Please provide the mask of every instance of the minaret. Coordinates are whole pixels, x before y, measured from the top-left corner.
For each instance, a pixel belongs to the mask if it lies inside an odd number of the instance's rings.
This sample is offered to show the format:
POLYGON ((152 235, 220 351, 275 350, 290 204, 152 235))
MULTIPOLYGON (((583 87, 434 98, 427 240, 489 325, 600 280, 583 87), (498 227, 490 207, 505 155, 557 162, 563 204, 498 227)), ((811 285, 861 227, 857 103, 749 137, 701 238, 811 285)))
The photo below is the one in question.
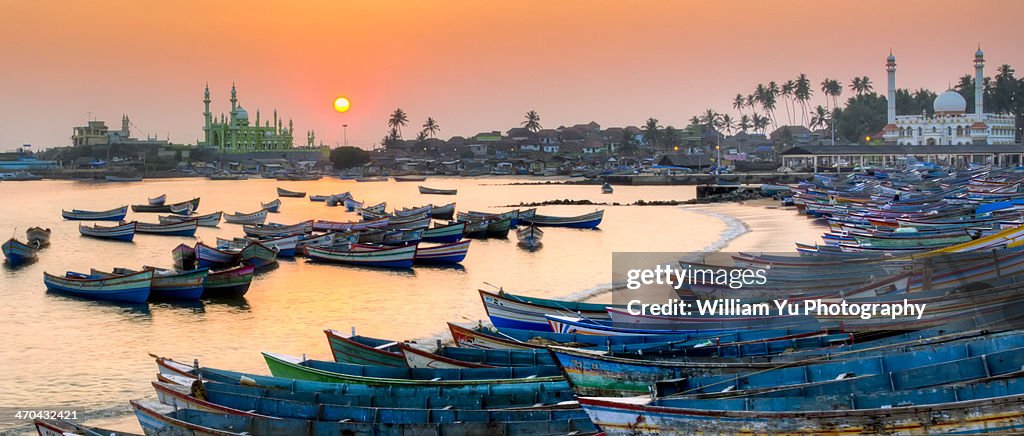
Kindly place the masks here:
POLYGON ((275 134, 280 133, 277 129, 279 125, 278 118, 278 116, 276 108, 274 110, 274 118, 273 122, 275 129, 275 134))
POLYGON ((209 88, 207 83, 205 87, 203 100, 204 104, 204 143, 208 146, 211 142, 212 115, 210 111, 210 93, 209 88))
POLYGON ((896 76, 895 78, 896 66, 895 57, 890 50, 886 65, 888 76, 887 118, 887 124, 895 124, 896 118, 896 76))
POLYGON ((983 100, 984 86, 984 54, 979 45, 979 47, 975 54, 974 64, 975 66, 975 113, 979 118, 984 112, 983 100))
POLYGON ((237 107, 237 97, 236 88, 234 82, 233 82, 231 90, 231 96, 230 100, 231 104, 231 110, 232 118, 237 107))
POLYGON ((125 138, 130 137, 129 120, 127 116, 128 115, 123 115, 122 119, 121 132, 122 134, 125 138))

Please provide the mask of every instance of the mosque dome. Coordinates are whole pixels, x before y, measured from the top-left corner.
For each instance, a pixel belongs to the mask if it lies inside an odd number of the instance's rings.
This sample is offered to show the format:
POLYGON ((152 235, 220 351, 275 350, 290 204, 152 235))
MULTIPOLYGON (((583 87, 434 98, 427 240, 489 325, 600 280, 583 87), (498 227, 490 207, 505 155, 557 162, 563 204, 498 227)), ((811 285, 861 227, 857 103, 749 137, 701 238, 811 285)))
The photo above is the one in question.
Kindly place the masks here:
POLYGON ((984 54, 981 48, 979 47, 975 54, 976 57, 983 57, 984 55, 984 54))
POLYGON ((895 62, 896 58, 895 57, 891 52, 887 58, 887 61, 890 62, 895 62))
POLYGON ((958 93, 952 90, 948 90, 940 95, 934 100, 933 106, 935 113, 964 113, 966 110, 966 99, 958 93))
POLYGON ((238 106, 235 111, 235 118, 239 120, 248 120, 248 114, 246 110, 240 106, 238 106))

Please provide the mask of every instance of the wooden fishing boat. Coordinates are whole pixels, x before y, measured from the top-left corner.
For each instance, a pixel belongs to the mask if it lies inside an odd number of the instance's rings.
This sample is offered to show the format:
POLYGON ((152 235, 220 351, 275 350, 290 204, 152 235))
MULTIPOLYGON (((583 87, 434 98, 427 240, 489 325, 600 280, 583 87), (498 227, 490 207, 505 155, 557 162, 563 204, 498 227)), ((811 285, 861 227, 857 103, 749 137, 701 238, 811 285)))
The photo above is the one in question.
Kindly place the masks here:
POLYGON ((198 221, 198 225, 204 227, 217 227, 222 219, 223 212, 216 212, 211 214, 201 215, 191 215, 185 216, 177 215, 159 216, 159 223, 164 224, 183 222, 191 220, 195 220, 198 221))
POLYGON ((144 271, 135 274, 106 278, 88 278, 82 275, 70 274, 62 277, 49 274, 44 272, 44 282, 48 291, 67 294, 90 299, 136 303, 142 303, 146 302, 150 294, 153 271, 144 271))
POLYGON ((198 242, 195 247, 195 251, 196 261, 199 267, 208 268, 230 267, 239 263, 239 253, 224 251, 207 245, 202 242, 198 242))
POLYGON ((62 215, 64 219, 69 220, 109 221, 122 221, 127 214, 128 206, 124 206, 119 208, 113 209, 106 211, 85 211, 76 209, 71 211, 62 210, 62 215))
POLYGON ((162 204, 156 205, 152 204, 132 205, 131 208, 133 212, 142 213, 173 213, 179 215, 186 215, 198 210, 200 202, 200 198, 197 197, 187 201, 171 204, 162 204))
POLYGON ((421 194, 438 195, 457 195, 457 189, 439 189, 431 188, 420 185, 418 188, 421 194))
POLYGON ((343 363, 392 367, 405 367, 405 360, 397 346, 398 342, 355 335, 345 335, 335 330, 327 329, 323 331, 327 337, 330 348, 336 362, 343 363))
POLYGON ((511 228, 511 218, 503 218, 505 219, 489 220, 487 228, 485 232, 486 237, 491 238, 497 238, 504 239, 508 237, 508 234, 511 228))
POLYGON ((360 231, 372 229, 383 228, 387 226, 389 222, 389 218, 383 218, 378 220, 355 222, 337 222, 333 221, 317 220, 313 222, 313 231, 326 231, 343 232, 360 231))
POLYGON ((151 234, 165 236, 179 236, 190 237, 194 236, 197 229, 199 221, 195 219, 172 223, 165 223, 157 224, 140 222, 136 223, 136 227, 135 231, 138 233, 151 234))
POLYGON ((245 388, 239 389, 224 384, 195 382, 190 387, 174 383, 152 382, 161 402, 177 409, 208 411, 239 416, 260 417, 271 417, 285 419, 309 419, 321 422, 338 422, 366 424, 384 424, 400 427, 446 422, 456 422, 467 425, 480 423, 497 424, 501 422, 539 422, 586 418, 585 412, 578 407, 544 407, 540 406, 498 410, 474 408, 460 409, 453 408, 425 409, 413 399, 396 400, 402 413, 381 413, 382 407, 375 405, 369 407, 355 404, 341 396, 311 396, 292 393, 267 393, 254 395, 254 391, 245 388), (193 395, 193 389, 203 393, 193 395))
POLYGON ((33 261, 37 259, 37 246, 32 246, 20 242, 12 238, 2 244, 2 250, 7 262, 8 266, 18 266, 33 261))
POLYGON ((476 211, 460 212, 458 215, 458 221, 475 221, 483 218, 492 219, 499 219, 510 218, 512 227, 517 227, 521 211, 517 209, 512 210, 500 213, 482 212, 476 211))
MULTIPOLYGON (((530 297, 507 293, 503 291, 496 293, 483 290, 478 290, 482 302, 492 324, 499 329, 511 329, 545 331, 552 331, 545 316, 549 314, 566 314, 581 317, 592 320, 611 320, 606 310, 609 305, 589 303, 571 302, 530 297)), ((625 307, 614 305, 610 307, 625 307)))
POLYGON ((527 226, 523 226, 517 229, 516 233, 519 245, 528 248, 536 248, 543 244, 542 243, 543 232, 539 227, 532 225, 527 226))
POLYGON ((454 409, 446 413, 410 410, 410 417, 401 418, 394 414, 396 423, 390 421, 371 423, 347 419, 312 421, 296 418, 284 418, 217 413, 191 409, 177 409, 154 402, 130 401, 133 409, 145 433, 151 435, 201 435, 238 436, 258 434, 277 435, 388 435, 420 434, 429 435, 461 434, 465 435, 490 434, 500 435, 517 434, 549 435, 562 434, 593 434, 595 427, 586 419, 515 421, 468 422, 455 413, 454 409), (429 422, 425 419, 411 419, 411 416, 427 417, 437 416, 437 422, 429 422))
POLYGON ((251 242, 238 253, 238 260, 242 263, 252 265, 258 270, 266 269, 277 265, 277 254, 276 250, 258 242, 251 242))
POLYGON ((330 232, 320 235, 301 235, 297 241, 295 250, 296 254, 306 255, 306 247, 316 247, 323 248, 332 246, 337 243, 342 244, 350 244, 358 242, 358 233, 347 233, 330 232))
POLYGON ((434 227, 424 230, 422 236, 423 241, 427 242, 444 243, 452 243, 462 240, 466 226, 464 222, 453 223, 439 226, 435 223, 434 227))
POLYGON ((439 355, 405 343, 398 343, 397 345, 405 361, 406 366, 410 368, 456 369, 479 368, 492 368, 497 366, 479 363, 462 361, 439 355))
POLYGON ((384 386, 455 386, 485 384, 529 383, 564 380, 557 367, 546 366, 494 368, 448 369, 424 369, 379 367, 345 364, 305 359, 281 354, 264 352, 263 355, 272 375, 278 377, 338 383, 351 383, 384 386))
POLYGON ((456 203, 452 202, 444 205, 435 206, 431 209, 430 216, 435 219, 444 220, 449 220, 453 218, 455 214, 456 203))
MULTIPOLYGON (((154 300, 197 300, 202 296, 204 289, 204 281, 208 274, 208 269, 201 269, 181 272, 144 266, 143 271, 153 271, 149 299, 154 300)), ((117 267, 110 272, 100 271, 94 268, 90 271, 90 276, 100 278, 108 278, 136 274, 141 271, 117 267)))
POLYGON ((383 202, 378 204, 361 208, 359 211, 360 213, 365 212, 373 213, 378 214, 385 212, 387 206, 387 202, 383 202))
POLYGON ((136 222, 131 222, 119 225, 106 227, 97 225, 89 226, 82 224, 79 225, 79 230, 81 235, 86 236, 104 239, 109 239, 128 242, 133 240, 136 230, 136 222))
POLYGON ((350 250, 336 250, 307 247, 307 255, 311 260, 323 262, 375 267, 407 269, 412 267, 416 251, 416 245, 388 248, 384 248, 354 245, 350 250))
POLYGON ((583 228, 590 229, 598 227, 603 217, 603 210, 599 210, 594 212, 574 217, 560 217, 534 214, 526 216, 520 214, 519 220, 524 223, 539 226, 579 228, 583 228))
POLYGON ((464 237, 469 238, 485 238, 487 234, 487 229, 490 223, 490 220, 485 218, 475 218, 469 221, 464 221, 465 224, 464 237))
POLYGON ((162 194, 160 195, 152 198, 148 198, 148 204, 154 206, 163 206, 166 200, 166 194, 162 194))
POLYGON ((134 182, 141 181, 144 179, 139 176, 117 176, 107 175, 104 179, 109 182, 134 182))
POLYGON ((362 207, 363 203, 352 198, 346 198, 343 202, 347 212, 354 212, 362 207))
POLYGON ((183 243, 172 249, 172 257, 175 268, 186 270, 190 270, 195 268, 197 259, 196 258, 196 251, 194 245, 188 245, 183 243))
POLYGON ((426 177, 420 176, 394 176, 393 179, 397 182, 422 182, 426 180, 426 177))
POLYGON ((50 241, 51 231, 49 228, 31 227, 26 230, 26 235, 28 244, 38 247, 43 247, 49 245, 50 241))
POLYGON ((433 204, 427 204, 427 205, 409 208, 396 209, 393 214, 396 217, 406 217, 417 216, 421 218, 429 216, 433 208, 433 204))
POLYGON ((329 207, 336 207, 343 204, 347 200, 351 200, 352 198, 351 194, 348 192, 340 194, 336 194, 329 196, 325 200, 325 204, 329 207))
POLYGON ((386 177, 362 177, 360 178, 356 178, 355 181, 358 182, 364 183, 371 182, 385 182, 389 179, 386 177))
POLYGON ((308 199, 312 202, 325 202, 328 197, 330 197, 330 195, 309 195, 308 199))
POLYGON ((244 213, 236 212, 233 214, 224 214, 223 217, 226 223, 241 224, 263 224, 266 220, 268 212, 262 209, 260 211, 249 213, 244 213))
POLYGON ((466 258, 471 240, 433 246, 417 245, 415 252, 414 262, 419 263, 424 263, 445 264, 461 262, 466 258))
MULTIPOLYGON (((244 248, 244 244, 255 241, 271 249, 276 252, 278 257, 293 257, 297 254, 297 250, 301 235, 291 235, 282 237, 261 239, 249 238, 236 238, 233 242, 243 246, 230 248, 244 248)), ((218 237, 218 247, 221 248, 219 243, 220 239, 218 237)), ((315 244, 323 242, 311 241, 315 244)))
POLYGON ((68 420, 46 419, 35 419, 33 422, 37 433, 41 436, 141 436, 136 434, 95 427, 80 425, 68 420))
POLYGON ((607 182, 602 185, 601 190, 603 194, 612 194, 614 190, 612 186, 608 183, 607 182))
POLYGON ((260 224, 254 225, 247 225, 243 226, 243 230, 247 236, 254 237, 275 237, 292 235, 307 234, 312 233, 314 229, 314 225, 312 220, 308 220, 291 225, 274 224, 274 223, 264 225, 260 224))
POLYGON ((306 192, 301 192, 291 191, 278 187, 277 189, 277 193, 279 197, 283 197, 302 198, 306 196, 306 192))
POLYGON ((281 204, 281 200, 279 198, 267 203, 261 203, 262 208, 266 210, 271 213, 278 213, 281 204))
POLYGON ((203 298, 241 297, 247 293, 250 287, 256 267, 248 263, 224 270, 212 271, 209 272, 204 282, 204 287, 203 298))
POLYGON ((429 216, 417 215, 413 217, 403 217, 389 218, 388 225, 384 228, 394 230, 421 230, 429 228, 430 224, 432 221, 429 216))
POLYGON ((383 233, 383 237, 374 243, 391 246, 401 246, 413 244, 418 244, 422 239, 422 230, 386 230, 382 231, 376 230, 370 232, 379 232, 383 233))

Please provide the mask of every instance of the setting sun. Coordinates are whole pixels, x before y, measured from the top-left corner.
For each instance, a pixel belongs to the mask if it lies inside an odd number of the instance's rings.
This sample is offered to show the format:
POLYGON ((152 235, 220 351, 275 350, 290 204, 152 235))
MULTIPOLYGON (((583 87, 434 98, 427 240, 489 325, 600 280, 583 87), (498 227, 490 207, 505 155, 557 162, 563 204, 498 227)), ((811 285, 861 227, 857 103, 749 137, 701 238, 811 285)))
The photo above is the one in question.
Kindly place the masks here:
POLYGON ((344 97, 338 97, 334 102, 334 107, 336 111, 341 112, 345 112, 350 108, 350 103, 348 99, 344 97))

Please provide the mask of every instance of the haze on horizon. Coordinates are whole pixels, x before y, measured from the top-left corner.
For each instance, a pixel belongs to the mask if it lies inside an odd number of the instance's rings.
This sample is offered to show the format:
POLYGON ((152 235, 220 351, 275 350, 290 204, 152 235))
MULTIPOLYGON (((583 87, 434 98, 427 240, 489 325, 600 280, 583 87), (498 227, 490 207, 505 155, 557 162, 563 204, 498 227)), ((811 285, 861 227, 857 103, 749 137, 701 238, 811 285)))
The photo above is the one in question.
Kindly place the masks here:
POLYGON ((971 57, 980 42, 987 56, 986 76, 1002 63, 1024 68, 1024 52, 1016 42, 1024 39, 1024 2, 1012 0, 981 1, 968 4, 946 0, 869 1, 695 1, 626 3, 600 0, 489 2, 463 1, 301 2, 128 2, 118 1, 70 2, 66 1, 8 2, 0 21, 0 50, 6 55, 0 81, 0 116, 6 122, 0 132, 0 150, 12 150, 27 142, 37 148, 68 145, 73 126, 83 125, 89 114, 116 129, 123 113, 138 127, 135 136, 155 135, 179 143, 193 143, 202 136, 202 90, 209 82, 215 117, 229 109, 228 96, 232 81, 238 85, 239 101, 254 118, 257 108, 267 120, 275 108, 283 118, 295 120, 296 145, 305 145, 304 131, 315 130, 319 141, 332 145, 341 142, 342 124, 348 124, 349 144, 368 148, 385 135, 387 115, 398 106, 410 115, 405 137, 413 137, 428 115, 439 121, 441 139, 518 126, 529 109, 539 111, 545 128, 595 121, 605 126, 639 125, 650 116, 680 128, 703 110, 732 111, 731 98, 770 80, 781 82, 805 72, 816 86, 812 104, 823 103, 819 83, 824 76, 842 81, 846 99, 850 77, 870 75, 877 92, 885 92, 884 61, 891 47, 898 60, 897 86, 943 91, 960 75, 972 73, 971 57), (343 115, 332 110, 333 100, 342 94, 352 100, 352 109, 343 115))

